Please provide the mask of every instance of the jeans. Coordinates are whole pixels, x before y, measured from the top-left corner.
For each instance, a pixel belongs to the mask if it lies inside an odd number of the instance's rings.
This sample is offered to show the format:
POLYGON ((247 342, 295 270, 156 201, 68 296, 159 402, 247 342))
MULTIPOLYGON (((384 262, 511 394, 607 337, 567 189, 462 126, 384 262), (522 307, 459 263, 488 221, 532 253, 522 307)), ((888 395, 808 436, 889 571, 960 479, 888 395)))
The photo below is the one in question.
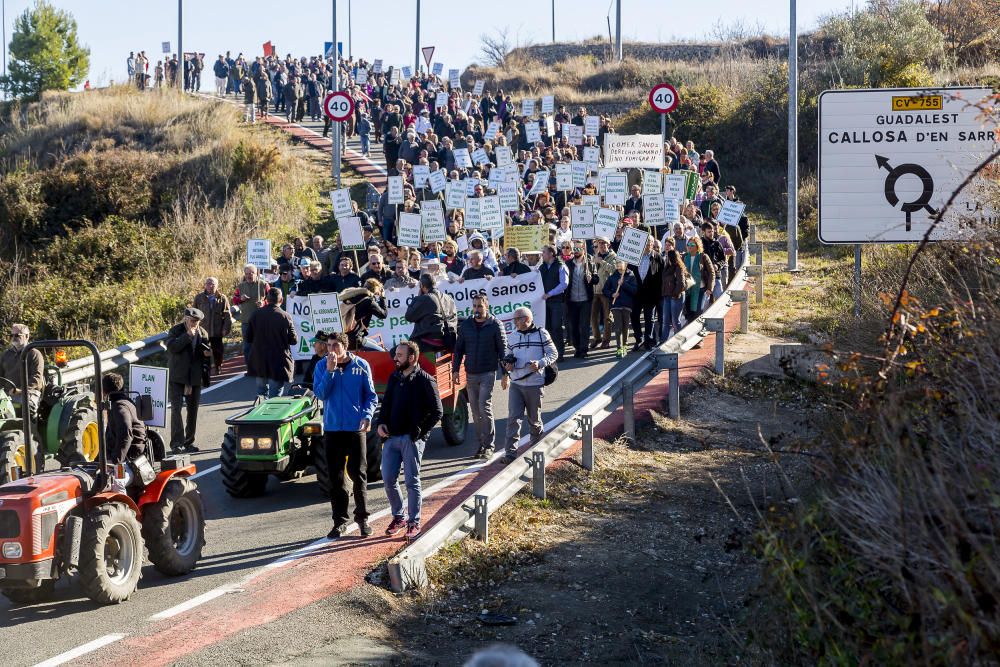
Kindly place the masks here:
POLYGON ((562 299, 562 295, 550 298, 545 301, 546 315, 546 320, 545 327, 549 332, 558 353, 558 359, 562 359, 565 351, 564 324, 565 303, 562 299))
POLYGON ((532 444, 541 438, 544 428, 541 416, 542 410, 542 399, 544 395, 544 386, 526 386, 513 382, 510 386, 508 402, 508 416, 506 440, 506 453, 513 456, 517 450, 517 442, 520 436, 521 425, 525 414, 529 425, 532 444))
POLYGON ((665 341, 680 330, 680 316, 683 310, 683 298, 662 297, 661 302, 661 311, 662 315, 661 324, 661 342, 665 341))
POLYGON ((382 455, 381 469, 384 485, 392 514, 394 518, 403 519, 402 499, 398 483, 399 472, 402 466, 407 492, 407 506, 409 522, 416 523, 420 521, 421 503, 421 491, 420 466, 426 443, 421 440, 413 441, 409 435, 391 436, 384 441, 382 455))
POLYGON ((276 397, 283 395, 290 383, 261 377, 256 378, 257 395, 266 399, 276 397))
POLYGON ((368 156, 370 151, 370 136, 367 134, 361 134, 360 137, 361 150, 363 155, 368 156))
POLYGON ((168 395, 171 405, 171 435, 170 444, 171 450, 194 444, 197 424, 197 417, 200 400, 201 386, 191 386, 190 394, 185 395, 185 385, 181 383, 169 382, 169 395, 168 395), (182 409, 186 404, 187 410, 187 419, 185 424, 182 414, 182 409))
POLYGON ((248 321, 250 318, 241 313, 241 320, 248 320, 246 321, 241 321, 242 345, 242 352, 245 365, 248 366, 251 346, 247 339, 248 321))
POLYGON ((492 406, 492 395, 496 379, 496 373, 491 371, 486 373, 467 373, 467 389, 470 407, 477 434, 480 450, 493 450, 495 445, 495 424, 492 406))
POLYGON ((336 526, 346 524, 348 520, 349 495, 344 472, 352 483, 355 506, 354 519, 360 524, 368 519, 367 502, 367 468, 366 433, 350 431, 326 431, 324 437, 331 484, 330 491, 331 496, 332 518, 336 526))
POLYGON ((575 349, 575 355, 581 357, 585 355, 588 350, 590 335, 590 324, 592 305, 591 301, 585 301, 579 302, 569 301, 569 327, 572 343, 575 349))

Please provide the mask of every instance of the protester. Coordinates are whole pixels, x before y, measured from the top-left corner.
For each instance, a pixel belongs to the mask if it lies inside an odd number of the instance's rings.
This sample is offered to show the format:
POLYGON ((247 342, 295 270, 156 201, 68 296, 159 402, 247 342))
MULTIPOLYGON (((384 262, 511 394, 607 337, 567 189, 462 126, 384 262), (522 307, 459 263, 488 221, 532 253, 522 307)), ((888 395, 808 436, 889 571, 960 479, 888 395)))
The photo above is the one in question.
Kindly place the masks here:
POLYGON ((453 347, 458 325, 457 312, 454 301, 450 295, 437 289, 434 277, 424 274, 419 278, 420 294, 414 298, 406 310, 405 318, 414 325, 409 338, 417 343, 425 350, 441 351, 453 347))
POLYGON ((378 435, 384 438, 381 471, 393 518, 385 534, 393 537, 405 528, 407 540, 415 539, 421 531, 422 486, 420 476, 420 465, 430 432, 443 415, 443 409, 434 379, 419 367, 420 347, 411 340, 397 344, 394 354, 395 371, 388 380, 378 421, 378 435), (398 478, 402 466, 407 494, 407 513, 405 522, 398 478))
POLYGON ((680 317, 683 311, 683 299, 690 277, 678 252, 672 248, 672 241, 668 241, 671 247, 666 253, 665 263, 661 275, 661 341, 665 341, 681 330, 680 317))
POLYGON ((258 276, 258 270, 256 266, 248 263, 244 267, 244 279, 237 285, 232 302, 238 309, 243 341, 243 356, 246 364, 249 359, 250 346, 247 340, 247 329, 250 318, 263 303, 265 294, 268 287, 267 283, 258 276))
POLYGON ((329 467, 333 527, 327 536, 328 540, 344 536, 347 527, 349 498, 344 472, 351 478, 355 505, 354 518, 363 537, 371 536, 372 530, 368 523, 367 494, 367 433, 371 427, 378 402, 369 363, 348 351, 347 337, 343 332, 329 335, 328 345, 329 351, 325 361, 316 365, 313 380, 314 393, 323 403, 324 446, 329 467))
POLYGON ((714 264, 704 252, 701 238, 694 236, 687 240, 687 251, 683 258, 683 263, 688 273, 693 279, 693 285, 686 290, 684 312, 685 319, 690 322, 697 318, 707 306, 715 280, 714 264))
POLYGON ((505 374, 500 382, 503 390, 509 389, 506 446, 503 462, 508 464, 515 460, 522 421, 527 417, 532 444, 541 437, 544 428, 542 420, 542 399, 544 395, 545 368, 556 364, 557 350, 547 330, 535 327, 531 310, 520 306, 514 313, 515 330, 507 340, 507 349, 503 359, 505 374))
POLYGON ((542 278, 545 304, 545 327, 555 345, 558 355, 558 362, 563 360, 565 348, 563 328, 564 324, 565 299, 564 294, 569 284, 569 273, 565 264, 557 255, 554 247, 547 245, 542 249, 542 257, 543 261, 538 270, 542 278))
POLYGON ((195 296, 193 306, 202 311, 205 316, 203 324, 208 334, 208 338, 212 353, 213 366, 216 373, 220 372, 224 357, 224 348, 223 339, 231 334, 232 326, 232 319, 228 298, 218 290, 219 284, 218 278, 208 277, 204 285, 204 291, 195 296))
POLYGON ((197 425, 197 418, 204 375, 204 366, 210 362, 212 353, 208 333, 200 324, 204 319, 204 314, 199 308, 185 308, 183 321, 169 329, 166 341, 166 348, 168 355, 168 397, 171 408, 171 438, 170 447, 173 453, 201 451, 195 444, 197 425), (187 410, 185 425, 182 410, 185 406, 187 410))
POLYGON ((302 385, 310 389, 313 387, 313 381, 316 367, 318 364, 325 363, 328 352, 328 343, 330 335, 322 330, 318 330, 310 340, 313 345, 313 354, 303 367, 302 380, 302 385))
POLYGON ((627 350, 628 327, 631 320, 631 313, 634 306, 635 295, 638 291, 638 284, 634 273, 629 271, 628 264, 623 260, 615 260, 616 271, 609 276, 603 288, 603 294, 608 299, 615 332, 616 346, 616 356, 625 357, 627 350))
POLYGON ((506 351, 507 344, 504 326, 490 314, 488 298, 484 295, 477 295, 472 302, 472 317, 462 321, 459 327, 453 360, 453 382, 457 387, 460 383, 460 370, 464 360, 466 376, 466 389, 479 444, 476 457, 488 460, 492 455, 495 445, 495 425, 492 407, 492 397, 497 375, 506 351))
POLYGON ((647 246, 642 256, 639 266, 632 268, 635 275, 638 288, 631 314, 631 321, 635 341, 633 352, 652 349, 656 341, 654 314, 660 305, 662 259, 658 251, 659 241, 650 236, 647 241, 647 246))
POLYGON ((587 255, 584 242, 577 239, 572 245, 573 257, 568 267, 569 285, 566 292, 569 315, 568 319, 571 338, 575 351, 574 356, 580 359, 586 359, 590 340, 592 306, 595 286, 599 281, 597 268, 591 258, 587 255))
POLYGON ((593 289, 593 302, 591 310, 591 328, 594 337, 590 347, 605 349, 609 347, 612 329, 610 303, 608 299, 604 294, 603 289, 609 276, 615 271, 616 254, 610 250, 610 239, 600 236, 594 239, 595 252, 593 258, 596 268, 598 280, 593 289))
POLYGON ((145 450, 147 432, 145 423, 140 420, 136 408, 129 395, 124 390, 124 379, 119 373, 107 373, 101 379, 104 398, 110 406, 106 413, 105 434, 106 452, 108 463, 114 465, 122 464, 135 459, 143 454, 145 450))
POLYGON ((282 302, 281 290, 271 288, 266 292, 265 305, 256 311, 248 323, 246 338, 250 346, 250 353, 247 366, 248 375, 256 377, 257 396, 265 399, 285 394, 293 377, 294 368, 290 347, 298 343, 298 337, 291 316, 279 307, 282 302))

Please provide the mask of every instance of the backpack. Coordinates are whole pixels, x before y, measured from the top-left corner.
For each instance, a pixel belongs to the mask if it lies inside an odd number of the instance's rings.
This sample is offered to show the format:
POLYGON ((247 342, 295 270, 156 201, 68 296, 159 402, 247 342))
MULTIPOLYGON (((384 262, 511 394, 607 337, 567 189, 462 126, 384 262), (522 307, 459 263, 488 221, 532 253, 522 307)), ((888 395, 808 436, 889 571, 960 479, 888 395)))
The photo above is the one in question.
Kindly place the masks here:
MULTIPOLYGON (((559 370, 555 362, 547 365, 543 368, 544 374, 544 379, 543 386, 548 386, 554 383, 558 377, 559 370)), ((539 328, 538 331, 543 348, 543 354, 544 352, 544 339, 539 328)))
POLYGON ((442 339, 445 349, 450 350, 454 350, 457 340, 457 313, 455 310, 453 302, 450 312, 445 311, 444 301, 439 293, 434 296, 441 314, 442 324, 442 339))

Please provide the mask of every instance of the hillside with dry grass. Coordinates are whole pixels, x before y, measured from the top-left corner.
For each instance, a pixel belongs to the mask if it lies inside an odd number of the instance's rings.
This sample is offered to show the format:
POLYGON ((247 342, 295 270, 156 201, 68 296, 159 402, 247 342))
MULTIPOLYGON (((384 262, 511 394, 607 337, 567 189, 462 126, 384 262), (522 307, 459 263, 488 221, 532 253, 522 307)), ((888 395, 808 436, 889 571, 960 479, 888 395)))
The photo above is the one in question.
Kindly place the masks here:
POLYGON ((315 172, 292 154, 283 138, 267 128, 241 126, 236 108, 168 91, 144 94, 125 87, 75 94, 48 94, 39 103, 6 106, 0 119, 0 288, 6 297, 0 305, 0 328, 18 320, 28 323, 38 336, 86 337, 108 346, 142 338, 176 323, 181 309, 202 286, 205 276, 216 275, 227 292, 245 260, 245 239, 259 236, 283 241, 316 225, 319 181, 315 172))

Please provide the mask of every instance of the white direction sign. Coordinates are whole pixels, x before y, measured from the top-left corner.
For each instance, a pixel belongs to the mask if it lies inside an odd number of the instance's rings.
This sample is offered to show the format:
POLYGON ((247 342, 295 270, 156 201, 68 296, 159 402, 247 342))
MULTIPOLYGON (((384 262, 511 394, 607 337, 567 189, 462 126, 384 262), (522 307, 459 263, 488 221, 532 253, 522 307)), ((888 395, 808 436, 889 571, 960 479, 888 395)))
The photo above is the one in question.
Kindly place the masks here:
MULTIPOLYGON (((854 90, 825 91, 819 98, 819 239, 825 243, 890 243, 919 242, 954 191, 987 156, 997 149, 998 130, 984 125, 976 104, 992 93, 984 88, 854 90)), ((931 240, 955 240, 969 237, 975 225, 996 224, 999 214, 982 204, 988 181, 982 175, 976 177, 958 197, 931 235, 931 240)))
POLYGON ((152 407, 152 418, 144 423, 152 427, 166 428, 166 417, 168 378, 168 368, 137 365, 132 364, 130 368, 129 389, 142 395, 147 395, 151 397, 152 407))
POLYGON ((309 294, 310 313, 313 323, 313 330, 328 333, 343 333, 343 324, 338 294, 334 293, 309 294))

